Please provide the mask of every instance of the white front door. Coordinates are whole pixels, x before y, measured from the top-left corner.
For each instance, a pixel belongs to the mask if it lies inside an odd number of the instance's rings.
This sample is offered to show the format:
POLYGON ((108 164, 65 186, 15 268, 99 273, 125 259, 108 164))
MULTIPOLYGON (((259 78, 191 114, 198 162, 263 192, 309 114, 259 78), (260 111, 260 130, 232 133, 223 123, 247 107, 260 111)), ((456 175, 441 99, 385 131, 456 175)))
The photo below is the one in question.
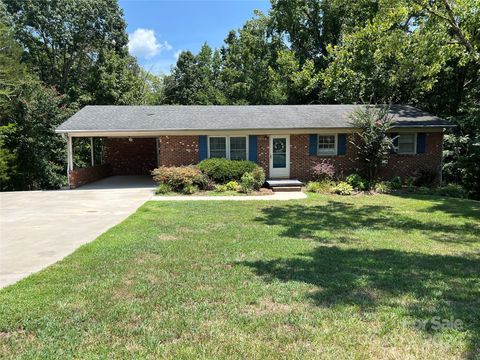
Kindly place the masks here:
POLYGON ((270 178, 290 178, 290 135, 270 135, 270 164, 269 168, 270 172, 270 178))

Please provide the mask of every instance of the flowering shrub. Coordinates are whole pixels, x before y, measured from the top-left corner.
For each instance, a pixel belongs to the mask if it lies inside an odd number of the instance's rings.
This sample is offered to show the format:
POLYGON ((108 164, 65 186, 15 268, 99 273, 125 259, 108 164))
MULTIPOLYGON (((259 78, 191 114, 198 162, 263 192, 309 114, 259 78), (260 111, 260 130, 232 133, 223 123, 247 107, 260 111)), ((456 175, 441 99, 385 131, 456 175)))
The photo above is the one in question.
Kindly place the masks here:
POLYGON ((191 191, 193 185, 204 188, 207 183, 207 179, 197 167, 193 166, 167 167, 162 166, 152 171, 151 173, 155 182, 168 185, 172 190, 178 192, 191 191))
POLYGON ((326 160, 322 160, 322 161, 316 164, 312 167, 312 173, 317 180, 330 180, 334 178, 335 174, 335 169, 333 165, 334 164, 332 164, 326 160))

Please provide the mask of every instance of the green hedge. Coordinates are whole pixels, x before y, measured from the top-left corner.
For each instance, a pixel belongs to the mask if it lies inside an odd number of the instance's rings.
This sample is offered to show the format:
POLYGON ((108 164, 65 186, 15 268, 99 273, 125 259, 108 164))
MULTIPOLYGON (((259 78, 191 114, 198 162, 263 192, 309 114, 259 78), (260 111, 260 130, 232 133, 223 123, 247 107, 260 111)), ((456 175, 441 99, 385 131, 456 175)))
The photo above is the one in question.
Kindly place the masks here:
POLYGON ((240 181, 242 176, 247 172, 251 172, 258 167, 256 164, 250 161, 242 160, 229 160, 221 158, 212 158, 201 161, 198 165, 201 171, 211 179, 217 183, 225 183, 233 180, 240 181))

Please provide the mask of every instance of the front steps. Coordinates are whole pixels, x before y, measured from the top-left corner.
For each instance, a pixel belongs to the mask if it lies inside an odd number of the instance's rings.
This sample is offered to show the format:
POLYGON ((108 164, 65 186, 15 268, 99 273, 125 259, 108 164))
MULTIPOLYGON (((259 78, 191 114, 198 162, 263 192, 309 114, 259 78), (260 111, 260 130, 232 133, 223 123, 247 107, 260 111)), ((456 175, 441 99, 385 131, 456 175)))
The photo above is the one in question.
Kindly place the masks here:
POLYGON ((304 184, 298 180, 294 179, 271 179, 266 181, 267 186, 273 190, 275 192, 292 192, 301 191, 301 189, 304 184))

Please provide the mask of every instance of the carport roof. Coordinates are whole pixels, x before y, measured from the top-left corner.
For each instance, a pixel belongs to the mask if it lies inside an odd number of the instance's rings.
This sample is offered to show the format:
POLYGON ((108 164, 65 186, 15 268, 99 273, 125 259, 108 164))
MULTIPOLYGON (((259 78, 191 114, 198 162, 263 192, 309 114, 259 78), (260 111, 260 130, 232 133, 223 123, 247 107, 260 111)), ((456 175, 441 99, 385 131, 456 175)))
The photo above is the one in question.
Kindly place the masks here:
MULTIPOLYGON (((254 130, 268 130, 340 128, 351 128, 349 115, 356 109, 365 105, 257 105, 197 106, 163 105, 159 106, 87 106, 79 111, 58 127, 56 131, 60 133, 81 132, 108 132, 177 131, 254 130)), ((395 127, 450 127, 451 125, 445 120, 408 105, 392 105, 389 112, 394 116, 395 127)))

